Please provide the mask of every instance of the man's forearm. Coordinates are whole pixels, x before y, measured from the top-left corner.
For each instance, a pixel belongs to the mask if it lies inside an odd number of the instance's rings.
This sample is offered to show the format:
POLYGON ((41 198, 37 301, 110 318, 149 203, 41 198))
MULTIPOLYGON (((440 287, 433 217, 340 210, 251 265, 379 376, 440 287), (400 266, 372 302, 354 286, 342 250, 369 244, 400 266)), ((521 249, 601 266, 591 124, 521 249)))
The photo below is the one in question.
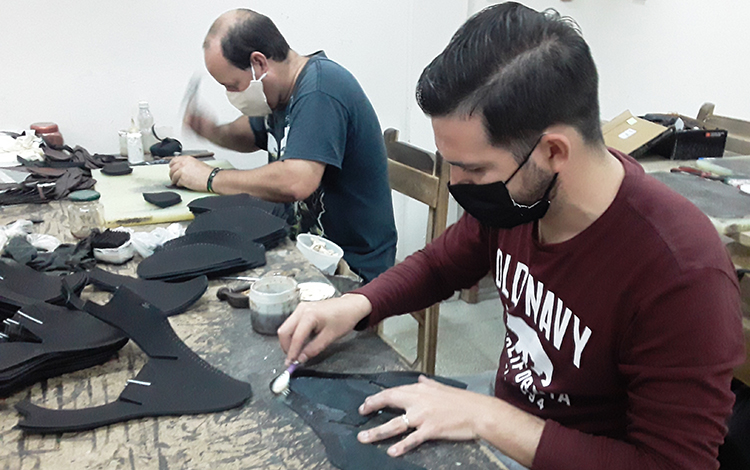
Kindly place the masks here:
POLYGON ((476 424, 476 431, 479 437, 488 442, 508 456, 526 467, 531 467, 545 426, 545 421, 513 406, 502 400, 492 397, 487 397, 488 404, 487 413, 482 414, 476 424))
POLYGON ((254 136, 247 117, 243 116, 232 122, 217 126, 210 132, 202 136, 213 143, 222 147, 240 152, 251 152, 259 149, 255 144, 254 136))

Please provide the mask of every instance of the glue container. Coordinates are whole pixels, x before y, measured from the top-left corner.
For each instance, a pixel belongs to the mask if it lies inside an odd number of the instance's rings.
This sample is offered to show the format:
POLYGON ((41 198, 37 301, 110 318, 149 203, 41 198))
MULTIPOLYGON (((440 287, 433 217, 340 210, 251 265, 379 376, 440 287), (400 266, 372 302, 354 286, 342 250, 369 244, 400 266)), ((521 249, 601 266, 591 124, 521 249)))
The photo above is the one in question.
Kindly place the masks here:
POLYGON ((136 164, 144 162, 144 155, 142 139, 142 135, 141 133, 133 121, 131 121, 131 127, 127 134, 127 139, 128 161, 131 164, 136 164))
POLYGON ((276 335, 277 330, 296 308, 300 299, 299 289, 295 280, 285 276, 268 276, 260 279, 253 284, 248 294, 252 328, 258 333, 268 335, 276 335))

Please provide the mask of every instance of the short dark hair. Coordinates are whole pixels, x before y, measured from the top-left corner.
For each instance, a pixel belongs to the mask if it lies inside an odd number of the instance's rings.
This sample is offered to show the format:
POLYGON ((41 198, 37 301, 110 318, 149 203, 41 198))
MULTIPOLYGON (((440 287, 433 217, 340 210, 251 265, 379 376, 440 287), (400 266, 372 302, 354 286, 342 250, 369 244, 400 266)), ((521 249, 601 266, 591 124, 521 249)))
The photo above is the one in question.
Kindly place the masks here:
MULTIPOLYGON (((221 41, 222 54, 234 66, 244 70, 250 68, 250 55, 256 51, 261 52, 269 59, 279 62, 285 61, 290 50, 290 46, 271 19, 264 15, 248 9, 236 9, 238 19, 228 27, 221 41)), ((212 35, 211 30, 208 37, 212 35)))
POLYGON ((456 113, 469 116, 477 112, 481 113, 489 140, 495 146, 508 148, 519 159, 547 127, 556 124, 567 124, 577 129, 588 144, 603 142, 600 125, 598 94, 598 76, 590 50, 572 19, 562 17, 554 10, 539 12, 514 2, 492 5, 474 15, 456 32, 444 50, 423 71, 418 82, 416 93, 419 105, 428 116, 441 117, 456 113))

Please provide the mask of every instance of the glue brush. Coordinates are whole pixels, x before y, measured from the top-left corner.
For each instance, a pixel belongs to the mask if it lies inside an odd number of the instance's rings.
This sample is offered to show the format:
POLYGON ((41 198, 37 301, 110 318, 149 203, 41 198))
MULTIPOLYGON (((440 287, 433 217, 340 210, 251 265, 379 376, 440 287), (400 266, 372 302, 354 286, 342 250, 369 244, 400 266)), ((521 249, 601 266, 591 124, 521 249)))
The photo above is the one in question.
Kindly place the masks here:
POLYGON ((294 361, 287 369, 273 380, 270 384, 270 389, 274 395, 280 395, 287 396, 290 391, 290 383, 291 377, 294 372, 300 364, 298 361, 294 361))

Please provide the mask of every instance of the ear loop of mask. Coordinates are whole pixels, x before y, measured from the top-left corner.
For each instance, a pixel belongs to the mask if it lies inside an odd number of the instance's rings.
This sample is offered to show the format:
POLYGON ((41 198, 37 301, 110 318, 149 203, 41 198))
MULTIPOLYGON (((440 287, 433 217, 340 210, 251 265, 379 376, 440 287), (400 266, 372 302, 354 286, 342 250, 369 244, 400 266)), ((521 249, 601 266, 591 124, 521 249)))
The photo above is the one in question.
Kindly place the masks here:
POLYGON ((529 160, 534 151, 541 141, 546 134, 542 133, 538 138, 521 163, 517 168, 503 183, 507 185, 508 183, 520 170, 529 160))
POLYGON ((251 68, 252 75, 253 79, 252 80, 254 81, 262 81, 263 79, 267 74, 267 72, 264 73, 256 80, 256 75, 254 69, 254 68, 251 63, 250 69, 251 68))

